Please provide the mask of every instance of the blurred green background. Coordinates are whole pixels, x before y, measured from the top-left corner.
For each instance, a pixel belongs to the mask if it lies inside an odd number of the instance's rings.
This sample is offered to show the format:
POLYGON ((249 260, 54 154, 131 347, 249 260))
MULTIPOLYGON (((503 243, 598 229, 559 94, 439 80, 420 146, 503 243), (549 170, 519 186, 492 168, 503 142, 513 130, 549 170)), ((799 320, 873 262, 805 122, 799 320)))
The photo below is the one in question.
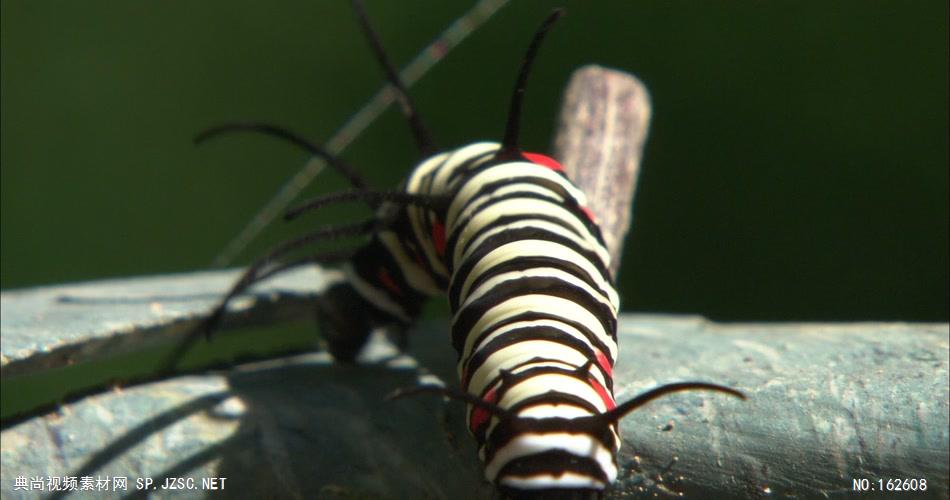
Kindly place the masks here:
MULTIPOLYGON (((636 73, 650 89, 655 110, 619 285, 625 310, 703 314, 721 320, 948 320, 948 10, 947 1, 575 2, 519 1, 504 8, 412 90, 424 116, 444 147, 500 137, 510 89, 523 51, 535 27, 554 5, 566 5, 568 14, 547 39, 528 88, 524 140, 526 148, 547 152, 562 90, 572 69, 593 62, 636 73)), ((284 124, 321 143, 378 87, 382 79, 345 1, 298 2, 36 1, 2 0, 2 266, 0 280, 4 289, 83 280, 203 269, 255 212, 306 159, 290 146, 264 137, 239 136, 197 148, 189 142, 194 132, 223 121, 254 118, 284 124)), ((367 0, 367 7, 391 55, 401 66, 472 3, 367 0)), ((344 154, 380 186, 394 186, 418 158, 401 117, 391 110, 344 154)), ((276 242, 327 221, 360 218, 356 206, 270 227, 236 262, 242 265, 276 242)), ((307 196, 344 188, 339 177, 328 171, 306 192, 307 196)))

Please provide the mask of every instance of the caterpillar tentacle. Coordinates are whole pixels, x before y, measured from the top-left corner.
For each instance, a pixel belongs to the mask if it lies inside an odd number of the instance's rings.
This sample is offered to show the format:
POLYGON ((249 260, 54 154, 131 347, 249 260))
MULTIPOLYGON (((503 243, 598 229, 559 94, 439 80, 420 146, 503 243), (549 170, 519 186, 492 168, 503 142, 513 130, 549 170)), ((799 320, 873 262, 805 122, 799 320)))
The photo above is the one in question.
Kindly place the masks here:
POLYGON ((413 137, 419 150, 423 157, 427 157, 433 154, 436 149, 431 134, 425 126, 398 72, 386 54, 376 33, 371 26, 361 0, 352 0, 352 5, 360 25, 379 64, 396 94, 396 98, 400 105, 400 109, 409 123, 413 137))
POLYGON ((254 132, 279 138, 297 146, 314 156, 321 158, 338 171, 347 179, 354 188, 361 189, 367 189, 367 183, 354 167, 340 158, 313 144, 298 134, 286 128, 272 124, 260 122, 232 122, 217 125, 198 133, 192 141, 196 144, 200 144, 224 134, 239 132, 254 132))
POLYGON ((305 213, 334 204, 355 201, 363 201, 373 206, 378 206, 383 202, 405 205, 411 205, 434 209, 446 206, 451 198, 444 196, 423 195, 408 193, 401 191, 379 191, 357 190, 329 194, 310 199, 288 210, 284 216, 284 220, 293 220, 305 213))

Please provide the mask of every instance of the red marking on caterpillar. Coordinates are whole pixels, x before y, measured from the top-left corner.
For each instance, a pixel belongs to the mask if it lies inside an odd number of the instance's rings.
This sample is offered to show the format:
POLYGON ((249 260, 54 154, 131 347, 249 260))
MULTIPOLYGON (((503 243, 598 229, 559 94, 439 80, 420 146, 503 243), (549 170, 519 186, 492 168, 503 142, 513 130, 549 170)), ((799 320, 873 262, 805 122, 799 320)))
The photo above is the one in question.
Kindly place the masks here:
POLYGON ((597 349, 596 354, 596 359, 598 364, 607 377, 612 378, 612 366, 610 362, 604 353, 597 349))
POLYGON ((436 220, 432 224, 432 238, 436 252, 439 256, 443 256, 444 254, 446 243, 445 227, 440 221, 436 220))
POLYGON ((465 388, 467 388, 470 380, 469 378, 469 374, 468 367, 466 366, 460 375, 460 387, 465 388))
MULTIPOLYGON (((481 407, 475 407, 472 411, 470 421, 470 430, 472 434, 476 434, 476 431, 488 421, 491 415, 489 411, 481 407)), ((485 402, 493 405, 496 403, 497 395, 497 388, 491 388, 482 399, 485 402)))
POLYGON ((601 398, 606 407, 607 411, 609 411, 615 408, 616 404, 612 395, 607 391, 605 387, 598 382, 594 377, 588 376, 590 383, 592 387, 597 393, 601 398))
POLYGON ((380 283, 393 293, 397 295, 402 295, 402 290, 396 283, 387 269, 380 267, 377 273, 377 277, 380 283))
MULTIPOLYGON (((528 153, 526 152, 521 155, 530 162, 550 169, 559 172, 564 172, 563 166, 556 160, 548 156, 536 153, 528 153)), ((593 212, 587 207, 582 206, 579 207, 591 222, 596 222, 593 212)))
POLYGON ((580 207, 579 207, 588 218, 591 222, 596 222, 593 213, 588 207, 582 206, 580 207))
POLYGON ((532 163, 543 166, 555 171, 563 172, 564 168, 558 161, 548 156, 536 153, 522 153, 522 156, 532 163))

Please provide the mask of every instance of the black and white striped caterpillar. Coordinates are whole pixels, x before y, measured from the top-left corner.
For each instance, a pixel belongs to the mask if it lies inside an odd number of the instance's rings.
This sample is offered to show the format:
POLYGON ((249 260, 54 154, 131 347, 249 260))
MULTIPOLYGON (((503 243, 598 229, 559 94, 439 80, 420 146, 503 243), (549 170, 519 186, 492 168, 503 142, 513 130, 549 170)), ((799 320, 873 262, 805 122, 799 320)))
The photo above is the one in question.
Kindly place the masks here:
POLYGON ((446 293, 453 314, 451 340, 458 354, 459 391, 429 386, 405 390, 402 395, 429 390, 468 402, 467 424, 476 441, 487 479, 508 495, 597 496, 618 476, 617 453, 621 444, 616 425, 621 417, 652 399, 678 390, 707 389, 743 397, 737 390, 696 381, 658 387, 618 406, 614 402, 612 372, 618 349, 616 335, 619 300, 609 272, 609 254, 582 192, 570 182, 555 159, 519 150, 518 144, 522 101, 528 74, 543 37, 561 14, 553 12, 535 33, 518 76, 502 143, 481 142, 437 154, 409 97, 367 21, 359 1, 353 3, 375 53, 397 93, 425 159, 407 177, 399 191, 371 191, 350 166, 284 129, 259 123, 228 124, 206 131, 199 139, 242 129, 281 136, 324 158, 350 179, 356 190, 318 198, 288 212, 288 219, 330 203, 361 200, 377 210, 372 219, 356 224, 326 228, 280 246, 252 265, 197 331, 211 332, 231 299, 252 284, 291 267, 312 262, 344 261, 346 280, 327 289, 317 307, 321 332, 331 353, 339 360, 353 361, 373 329, 388 328, 396 331, 402 344, 426 297, 446 293), (368 233, 370 241, 350 254, 336 252, 288 260, 286 256, 316 240, 368 233))

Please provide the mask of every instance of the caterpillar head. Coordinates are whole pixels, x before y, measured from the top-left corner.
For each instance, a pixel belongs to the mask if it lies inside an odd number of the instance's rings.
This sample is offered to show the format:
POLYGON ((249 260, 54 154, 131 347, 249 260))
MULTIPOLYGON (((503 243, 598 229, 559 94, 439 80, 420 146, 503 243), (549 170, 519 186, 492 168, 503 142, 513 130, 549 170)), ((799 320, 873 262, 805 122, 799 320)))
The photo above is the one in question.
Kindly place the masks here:
POLYGON ((359 295, 352 286, 345 282, 336 284, 325 291, 317 300, 316 315, 319 328, 328 350, 335 359, 345 362, 353 362, 366 342, 374 324, 382 320, 373 313, 374 308, 359 295))

